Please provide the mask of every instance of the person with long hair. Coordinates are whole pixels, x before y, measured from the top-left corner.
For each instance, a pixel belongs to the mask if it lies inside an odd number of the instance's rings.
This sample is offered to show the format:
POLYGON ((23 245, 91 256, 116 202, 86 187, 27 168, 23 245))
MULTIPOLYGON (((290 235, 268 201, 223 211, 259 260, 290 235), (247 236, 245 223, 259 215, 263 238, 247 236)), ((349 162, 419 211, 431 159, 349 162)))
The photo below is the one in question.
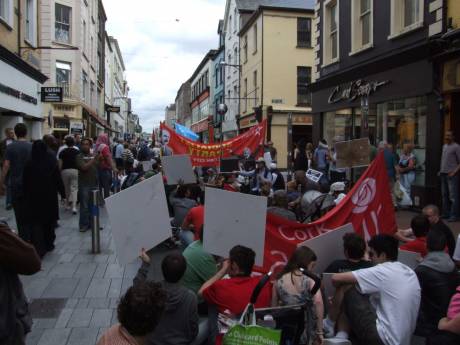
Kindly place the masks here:
POLYGON ((57 219, 56 210, 58 200, 56 196, 59 191, 62 199, 66 199, 65 191, 58 165, 56 157, 48 151, 48 148, 44 141, 38 140, 32 144, 31 156, 25 166, 23 176, 24 196, 25 194, 27 227, 29 236, 29 240, 35 247, 39 255, 43 257, 47 251, 51 251, 54 249, 55 229, 57 219))
POLYGON ((301 344, 322 344, 323 340, 323 322, 324 307, 320 289, 312 296, 310 292, 314 285, 313 280, 303 275, 300 269, 311 271, 314 267, 317 260, 317 255, 308 247, 302 246, 297 248, 290 258, 283 270, 278 274, 277 279, 273 286, 272 301, 272 306, 287 305, 308 305, 310 302, 313 309, 313 318, 306 318, 305 330, 301 340, 301 344), (307 338, 313 340, 308 342, 307 338))

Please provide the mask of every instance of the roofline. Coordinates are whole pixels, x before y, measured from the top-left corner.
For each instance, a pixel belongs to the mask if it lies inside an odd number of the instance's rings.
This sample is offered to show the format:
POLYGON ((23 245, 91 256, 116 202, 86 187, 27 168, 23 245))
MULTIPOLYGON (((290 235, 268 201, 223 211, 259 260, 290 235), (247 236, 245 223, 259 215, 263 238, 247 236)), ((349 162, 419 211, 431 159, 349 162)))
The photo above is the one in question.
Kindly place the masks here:
POLYGON ((114 44, 116 49, 119 56, 119 59, 121 63, 124 72, 126 69, 124 63, 122 54, 120 49, 119 46, 117 39, 116 40, 113 36, 109 36, 109 40, 111 40, 114 44))
POLYGON ((107 31, 105 31, 105 39, 107 40, 108 46, 111 52, 112 51, 113 53, 112 47, 110 41, 110 39, 108 35, 107 31))
MULTIPOLYGON (((313 16, 315 12, 314 9, 306 9, 294 8, 284 7, 264 6, 259 6, 257 10, 254 13, 249 19, 246 24, 242 27, 238 33, 239 36, 243 35, 261 14, 265 11, 291 12, 298 13, 304 13, 313 14, 313 16)), ((247 12, 251 12, 253 11, 249 11, 247 12)))
POLYGON ((212 60, 212 57, 216 54, 217 50, 213 49, 207 53, 196 69, 192 75, 190 79, 191 81, 192 82, 194 78, 198 75, 199 72, 204 66, 207 62, 208 60, 212 60))

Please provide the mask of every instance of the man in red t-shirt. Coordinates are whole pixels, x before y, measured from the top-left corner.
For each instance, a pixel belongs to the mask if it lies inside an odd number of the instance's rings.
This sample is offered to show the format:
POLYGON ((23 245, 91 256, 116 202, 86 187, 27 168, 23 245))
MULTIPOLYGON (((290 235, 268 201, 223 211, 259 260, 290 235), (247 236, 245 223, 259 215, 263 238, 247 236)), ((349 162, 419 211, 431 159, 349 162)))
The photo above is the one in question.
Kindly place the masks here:
MULTIPOLYGON (((238 245, 231 249, 229 255, 229 259, 224 261, 222 267, 217 274, 205 283, 197 293, 204 298, 208 304, 216 306, 219 313, 234 318, 238 316, 242 313, 249 302, 252 293, 262 277, 251 277, 251 275, 255 260, 255 253, 252 249, 238 245), (228 279, 222 279, 227 273, 231 277, 228 279)), ((269 283, 262 290, 255 305, 257 309, 270 306, 272 289, 269 283)), ((222 335, 221 333, 216 340, 216 344, 222 344, 222 335)))
POLYGON ((195 241, 200 239, 199 233, 204 223, 204 205, 199 205, 190 209, 187 214, 181 226, 182 230, 189 230, 193 232, 194 234, 194 241, 195 241))
POLYGON ((400 245, 400 249, 412 252, 420 253, 423 258, 427 255, 426 240, 426 236, 430 228, 430 224, 428 218, 423 215, 416 215, 411 221, 411 228, 416 239, 408 242, 401 246, 400 245))

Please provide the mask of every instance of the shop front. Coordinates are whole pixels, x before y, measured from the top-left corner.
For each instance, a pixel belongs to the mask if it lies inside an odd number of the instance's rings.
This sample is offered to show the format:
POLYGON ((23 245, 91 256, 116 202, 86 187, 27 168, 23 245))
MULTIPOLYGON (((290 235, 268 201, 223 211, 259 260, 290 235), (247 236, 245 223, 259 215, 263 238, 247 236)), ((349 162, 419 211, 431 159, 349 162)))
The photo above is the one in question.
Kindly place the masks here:
POLYGON ((369 75, 360 79, 342 80, 339 75, 334 77, 334 81, 326 79, 314 85, 313 92, 314 113, 318 120, 314 125, 313 136, 316 143, 321 139, 325 139, 331 147, 335 142, 368 137, 372 145, 378 146, 379 142, 386 141, 399 156, 405 147, 411 149, 416 158, 416 179, 411 188, 411 194, 414 206, 420 207, 429 203, 436 203, 439 196, 437 173, 439 169, 441 147, 442 117, 439 107, 438 98, 433 91, 433 67, 430 62, 424 60, 369 75))
POLYGON ((207 144, 209 143, 213 143, 214 133, 214 129, 213 125, 212 116, 208 116, 195 123, 191 125, 191 130, 200 136, 200 142, 207 144))

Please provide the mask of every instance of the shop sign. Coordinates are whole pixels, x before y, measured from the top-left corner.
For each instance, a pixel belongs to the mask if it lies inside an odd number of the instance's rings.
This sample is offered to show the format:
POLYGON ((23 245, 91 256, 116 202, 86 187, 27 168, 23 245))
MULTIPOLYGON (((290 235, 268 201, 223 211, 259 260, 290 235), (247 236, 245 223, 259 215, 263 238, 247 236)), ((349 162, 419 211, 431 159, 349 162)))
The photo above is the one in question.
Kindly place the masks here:
POLYGON ((308 115, 293 115, 292 119, 292 123, 295 125, 312 125, 313 121, 312 116, 308 115))
POLYGON ((120 113, 120 106, 106 106, 106 111, 110 112, 119 113, 120 113))
POLYGON ((38 101, 37 98, 33 97, 22 92, 16 89, 10 87, 6 85, 0 83, 0 92, 9 96, 14 97, 23 101, 29 103, 36 105, 37 105, 38 101))
POLYGON ((63 88, 61 87, 42 87, 41 90, 41 101, 44 102, 62 102, 63 100, 63 88))
POLYGON ((54 128, 57 129, 67 129, 67 131, 69 127, 69 123, 68 120, 61 118, 54 118, 54 128))
POLYGON ((331 104, 337 103, 343 100, 354 101, 361 97, 368 97, 373 93, 377 91, 377 89, 390 83, 390 80, 380 81, 367 81, 360 79, 349 83, 348 87, 344 88, 340 85, 335 87, 330 95, 328 99, 328 103, 331 104))
POLYGON ((78 134, 83 135, 83 132, 84 128, 83 123, 79 122, 71 122, 70 125, 70 130, 71 134, 75 135, 78 134))
POLYGON ((207 118, 202 120, 201 121, 191 125, 191 130, 196 133, 200 133, 205 131, 208 130, 208 120, 207 118))

